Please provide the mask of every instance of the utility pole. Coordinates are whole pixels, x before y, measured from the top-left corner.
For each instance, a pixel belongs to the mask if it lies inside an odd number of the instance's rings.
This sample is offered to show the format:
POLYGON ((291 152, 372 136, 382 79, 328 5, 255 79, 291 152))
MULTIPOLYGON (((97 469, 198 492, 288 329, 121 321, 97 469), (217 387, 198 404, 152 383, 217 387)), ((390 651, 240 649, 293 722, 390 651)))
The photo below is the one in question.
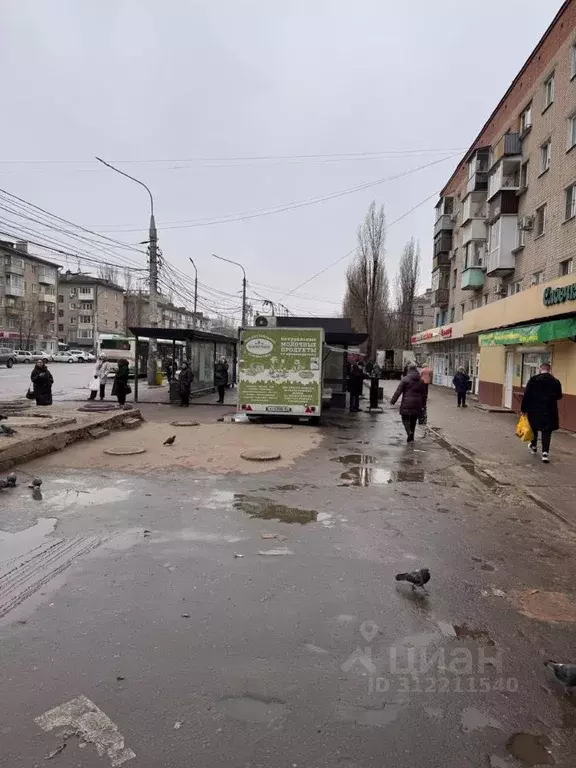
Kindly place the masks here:
POLYGON ((197 324, 197 316, 196 318, 197 310, 198 286, 198 274, 196 266, 192 258, 189 256, 189 260, 194 268, 195 272, 194 291, 194 328, 197 324))
MULTIPOLYGON (((158 251, 157 232, 154 215, 154 203, 152 194, 148 186, 138 179, 122 171, 97 156, 96 160, 113 170, 145 188, 148 193, 150 200, 149 238, 148 243, 149 267, 149 298, 150 328, 158 328, 158 251)), ((157 338, 150 338, 149 343, 147 373, 147 380, 149 385, 156 383, 157 365, 157 338)))
POLYGON ((246 298, 247 282, 245 270, 243 266, 239 263, 223 257, 219 256, 215 254, 212 254, 213 257, 226 262, 237 266, 241 268, 243 273, 242 290, 242 319, 241 323, 243 329, 246 325, 246 313, 247 309, 246 298))

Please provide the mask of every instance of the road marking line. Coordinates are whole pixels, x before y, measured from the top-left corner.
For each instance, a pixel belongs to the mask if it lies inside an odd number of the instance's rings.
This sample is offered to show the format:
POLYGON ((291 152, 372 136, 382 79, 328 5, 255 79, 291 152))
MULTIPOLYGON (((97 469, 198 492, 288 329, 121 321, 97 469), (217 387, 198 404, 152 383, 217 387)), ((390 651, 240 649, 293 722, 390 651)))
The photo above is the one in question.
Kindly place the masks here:
POLYGON ((111 761, 111 765, 115 768, 136 757, 135 753, 130 749, 125 747, 124 738, 110 718, 91 701, 86 697, 82 695, 46 712, 35 720, 36 724, 46 732, 61 727, 69 727, 85 741, 94 744, 100 758, 106 753, 111 761))

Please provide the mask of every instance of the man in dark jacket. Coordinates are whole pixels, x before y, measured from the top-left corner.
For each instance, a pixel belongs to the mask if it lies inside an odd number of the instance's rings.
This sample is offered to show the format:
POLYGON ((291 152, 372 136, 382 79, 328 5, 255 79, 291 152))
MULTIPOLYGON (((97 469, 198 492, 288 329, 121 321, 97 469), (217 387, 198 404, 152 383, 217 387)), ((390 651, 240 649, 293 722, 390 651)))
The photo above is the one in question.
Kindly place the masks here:
POLYGON ((463 367, 459 367, 453 378, 453 382, 457 395, 457 407, 461 407, 466 408, 466 397, 468 390, 470 378, 463 367))
POLYGON ((181 407, 189 407, 191 388, 193 380, 193 373, 187 361, 183 361, 180 372, 178 376, 179 391, 181 402, 181 407))
POLYGON ((403 424, 407 434, 407 442, 413 442, 416 425, 418 419, 421 415, 426 407, 427 399, 427 386, 422 380, 416 364, 413 363, 408 365, 408 371, 407 375, 403 377, 397 389, 390 402, 393 406, 401 396, 400 412, 403 424))
POLYGON ((225 391, 228 384, 228 370, 229 370, 227 362, 223 357, 216 362, 214 370, 214 381, 218 394, 218 404, 224 404, 225 391))
POLYGON ((360 411, 360 396, 362 395, 365 375, 363 368, 356 362, 352 365, 348 379, 348 389, 350 396, 350 405, 349 409, 351 413, 360 411))
POLYGON ((543 363, 540 367, 540 373, 530 378, 526 386, 521 405, 521 412, 526 415, 532 429, 534 436, 529 448, 535 455, 537 451, 537 445, 538 433, 541 432, 542 448, 542 461, 548 464, 550 448, 551 433, 559 428, 558 402, 562 397, 562 390, 560 382, 551 373, 551 367, 549 363, 543 363))

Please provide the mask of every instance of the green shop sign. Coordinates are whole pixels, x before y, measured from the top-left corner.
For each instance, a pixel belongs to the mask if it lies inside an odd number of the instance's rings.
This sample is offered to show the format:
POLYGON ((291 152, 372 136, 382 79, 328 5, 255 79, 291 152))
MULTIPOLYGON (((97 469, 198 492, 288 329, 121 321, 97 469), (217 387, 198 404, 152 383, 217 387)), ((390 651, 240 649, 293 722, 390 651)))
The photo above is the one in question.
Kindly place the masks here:
POLYGON ((547 287, 543 293, 543 304, 546 306, 550 306, 563 303, 567 301, 576 301, 576 283, 565 286, 556 288, 547 287))
POLYGON ((565 339, 576 336, 576 318, 569 318, 533 325, 497 330, 479 335, 479 346, 515 345, 544 343, 556 340, 565 339))

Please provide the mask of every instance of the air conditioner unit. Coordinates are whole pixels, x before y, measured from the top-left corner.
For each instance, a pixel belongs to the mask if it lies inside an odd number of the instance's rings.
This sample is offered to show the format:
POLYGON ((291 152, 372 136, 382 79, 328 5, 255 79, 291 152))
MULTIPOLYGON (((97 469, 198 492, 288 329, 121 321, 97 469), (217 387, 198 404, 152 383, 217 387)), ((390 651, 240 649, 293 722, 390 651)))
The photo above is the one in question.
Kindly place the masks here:
POLYGON ((274 316, 270 316, 258 315, 255 319, 254 323, 256 327, 266 328, 267 327, 275 327, 277 323, 277 318, 274 316))
POLYGON ((494 295, 501 296, 506 296, 508 292, 507 287, 502 284, 498 284, 494 287, 493 291, 494 295))
POLYGON ((531 231, 534 226, 534 216, 530 215, 526 215, 520 219, 519 223, 520 229, 527 231, 531 231))

